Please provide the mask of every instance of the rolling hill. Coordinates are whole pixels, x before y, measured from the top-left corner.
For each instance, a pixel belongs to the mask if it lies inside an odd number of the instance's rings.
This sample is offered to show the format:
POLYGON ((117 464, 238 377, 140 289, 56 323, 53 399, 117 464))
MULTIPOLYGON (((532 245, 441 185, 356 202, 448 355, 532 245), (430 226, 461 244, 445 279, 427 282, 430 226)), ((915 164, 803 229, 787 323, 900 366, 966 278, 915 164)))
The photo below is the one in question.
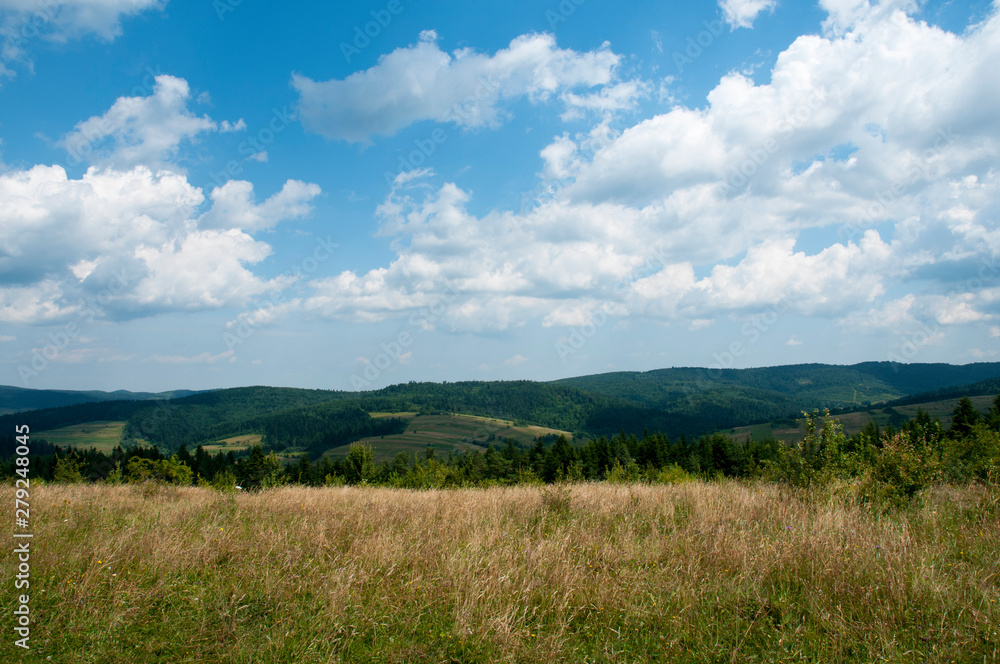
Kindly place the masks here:
MULTIPOLYGON (((94 422, 122 422, 122 442, 155 444, 165 451, 252 437, 277 451, 308 451, 314 458, 360 439, 408 447, 427 443, 411 435, 415 417, 462 415, 504 420, 506 433, 493 436, 533 439, 527 427, 543 427, 535 431, 569 432, 583 438, 602 434, 660 432, 675 438, 757 425, 757 434, 788 428, 804 409, 827 408, 869 412, 916 403, 942 402, 962 396, 987 396, 1000 391, 1000 363, 901 365, 884 362, 842 366, 813 364, 737 370, 678 368, 641 372, 617 372, 545 382, 523 381, 470 381, 451 383, 410 382, 363 393, 258 386, 215 390, 156 400, 107 400, 108 393, 76 393, 96 400, 0 416, 0 432, 18 424, 29 424, 33 432, 61 430, 59 436, 78 435, 72 427, 94 422), (411 417, 371 417, 371 413, 411 413, 411 417)), ((449 433, 445 419, 422 432, 449 444, 479 445, 479 436, 449 433)), ((36 400, 53 402, 68 397, 62 392, 37 391, 36 400)), ((4 388, 14 394, 21 388, 4 388)))
POLYGON ((33 389, 10 386, 0 386, 0 415, 10 414, 25 411, 66 406, 85 403, 125 400, 154 400, 169 399, 188 396, 197 392, 189 390, 177 390, 157 393, 135 392, 120 390, 112 392, 33 389))

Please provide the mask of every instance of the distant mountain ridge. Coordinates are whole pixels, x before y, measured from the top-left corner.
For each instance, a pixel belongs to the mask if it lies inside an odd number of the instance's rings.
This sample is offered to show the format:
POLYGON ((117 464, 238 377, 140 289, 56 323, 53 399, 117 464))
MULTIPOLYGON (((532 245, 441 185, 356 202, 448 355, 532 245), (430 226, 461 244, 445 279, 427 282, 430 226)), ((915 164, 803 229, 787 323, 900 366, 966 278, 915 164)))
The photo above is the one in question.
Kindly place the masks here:
POLYGON ((151 400, 176 398, 196 394, 198 391, 186 390, 175 390, 156 393, 121 390, 110 392, 96 390, 86 391, 34 389, 11 386, 0 386, 0 415, 38 409, 59 407, 85 403, 120 400, 151 400))
POLYGON ((557 380, 552 382, 597 394, 620 398, 635 404, 663 410, 685 412, 691 406, 723 391, 731 397, 774 403, 777 408, 803 401, 815 402, 819 406, 836 408, 891 401, 912 395, 1000 377, 1000 363, 977 363, 965 365, 936 364, 902 364, 890 362, 865 362, 849 366, 816 364, 806 364, 744 369, 713 369, 685 367, 637 372, 613 372, 557 380))
MULTIPOLYGON (((412 382, 364 392, 263 387, 228 388, 180 395, 182 391, 162 393, 53 392, 50 399, 87 398, 85 402, 0 416, 0 435, 15 424, 28 423, 34 433, 94 421, 125 421, 123 440, 156 444, 166 450, 250 433, 261 434, 274 449, 307 449, 314 455, 353 437, 387 433, 395 424, 375 422, 367 413, 415 412, 477 415, 572 432, 583 437, 624 432, 641 435, 644 430, 662 432, 669 436, 696 435, 748 425, 792 419, 813 408, 846 409, 891 402, 928 393, 944 395, 972 390, 978 394, 1000 386, 1000 363, 903 365, 884 362, 870 362, 848 366, 808 364, 751 369, 672 368, 641 372, 617 372, 550 381, 469 381, 450 383, 412 382), (114 400, 116 395, 127 395, 129 400, 114 400)), ((17 396, 19 388, 0 388, 0 395, 11 392, 17 396)))

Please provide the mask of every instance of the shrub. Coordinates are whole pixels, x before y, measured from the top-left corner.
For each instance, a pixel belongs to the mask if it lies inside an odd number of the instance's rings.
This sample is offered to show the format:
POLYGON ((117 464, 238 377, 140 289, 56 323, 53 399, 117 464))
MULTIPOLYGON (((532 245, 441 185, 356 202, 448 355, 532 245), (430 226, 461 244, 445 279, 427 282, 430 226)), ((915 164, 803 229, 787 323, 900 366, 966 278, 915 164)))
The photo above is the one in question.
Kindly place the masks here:
POLYGON ((860 495, 863 501, 877 506, 903 508, 917 501, 921 491, 940 479, 941 473, 941 466, 927 441, 919 437, 914 443, 906 433, 899 433, 894 435, 884 437, 882 446, 873 465, 865 473, 860 486, 860 495))
POLYGON ((83 477, 81 471, 82 464, 76 459, 71 457, 57 457, 55 467, 53 479, 56 483, 79 483, 83 482, 83 477))
POLYGON ((133 457, 126 466, 125 477, 128 481, 133 483, 149 481, 157 481, 179 485, 191 485, 193 478, 193 471, 185 464, 179 461, 175 455, 168 459, 155 460, 137 457, 133 457))

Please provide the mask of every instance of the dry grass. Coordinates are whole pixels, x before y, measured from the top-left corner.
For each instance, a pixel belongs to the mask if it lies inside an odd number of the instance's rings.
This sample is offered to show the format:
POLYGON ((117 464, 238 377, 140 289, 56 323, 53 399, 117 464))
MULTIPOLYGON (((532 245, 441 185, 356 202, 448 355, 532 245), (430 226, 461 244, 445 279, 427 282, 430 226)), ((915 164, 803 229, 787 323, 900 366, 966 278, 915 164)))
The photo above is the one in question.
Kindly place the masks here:
MULTIPOLYGON (((121 486, 43 486, 32 490, 32 660, 64 662, 788 662, 998 662, 1000 514, 996 492, 977 487, 936 489, 918 511, 877 516, 834 495, 808 496, 772 485, 686 483, 673 486, 588 484, 544 492, 531 487, 419 492, 384 488, 284 488, 256 494, 224 495, 206 489, 121 486)), ((3 662, 21 657, 9 630, 0 648, 3 662)), ((2 575, 12 586, 14 559, 5 556, 2 575)), ((14 598, 4 592, 2 610, 10 617, 14 598)), ((3 486, 0 499, 13 504, 13 489, 3 486)))

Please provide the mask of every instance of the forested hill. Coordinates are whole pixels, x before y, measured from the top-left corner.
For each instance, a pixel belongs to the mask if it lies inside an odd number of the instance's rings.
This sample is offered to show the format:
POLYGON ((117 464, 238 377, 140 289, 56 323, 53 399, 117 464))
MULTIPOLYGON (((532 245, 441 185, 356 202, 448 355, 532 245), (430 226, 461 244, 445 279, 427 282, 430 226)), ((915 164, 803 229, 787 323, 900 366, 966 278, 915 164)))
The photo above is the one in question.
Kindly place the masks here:
POLYGON ((935 364, 903 364, 888 362, 868 362, 849 366, 809 364, 747 369, 672 368, 641 372, 615 372, 557 380, 554 384, 572 387, 592 393, 625 400, 633 404, 670 412, 696 414, 711 404, 727 408, 740 418, 774 419, 777 412, 787 408, 814 407, 840 408, 890 401, 921 393, 974 383, 1000 376, 1000 363, 977 363, 965 365, 935 364))
POLYGON ((914 394, 964 385, 960 391, 993 389, 1000 378, 1000 363, 964 365, 895 365, 888 363, 866 363, 847 367, 815 364, 739 370, 668 369, 639 373, 618 372, 547 382, 521 381, 413 382, 365 392, 253 387, 213 390, 167 400, 98 401, 0 416, 0 432, 11 430, 15 424, 29 424, 33 433, 94 421, 125 421, 123 440, 156 444, 166 451, 243 434, 260 434, 276 448, 297 447, 317 452, 354 437, 391 434, 400 424, 367 415, 374 412, 457 413, 492 417, 588 435, 658 432, 671 436, 696 435, 745 425, 798 417, 803 410, 828 407, 834 409, 891 401, 914 394))
POLYGON ((111 392, 32 389, 9 386, 0 386, 0 415, 30 410, 62 407, 76 404, 123 400, 151 400, 177 398, 195 394, 192 390, 178 390, 157 393, 133 392, 122 390, 111 392))

